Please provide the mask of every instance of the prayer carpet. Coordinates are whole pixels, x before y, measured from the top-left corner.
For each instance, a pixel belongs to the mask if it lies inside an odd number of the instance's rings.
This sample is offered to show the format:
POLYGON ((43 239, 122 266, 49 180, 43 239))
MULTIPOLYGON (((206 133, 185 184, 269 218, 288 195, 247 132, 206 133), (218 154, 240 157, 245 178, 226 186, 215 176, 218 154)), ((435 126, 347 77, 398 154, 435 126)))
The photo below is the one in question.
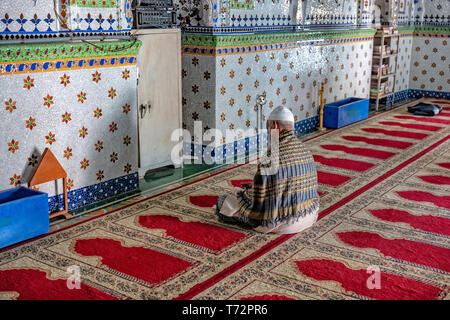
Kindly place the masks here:
POLYGON ((202 179, 173 189, 27 242, 0 251, 0 299, 240 299, 244 300, 331 299, 448 299, 450 278, 450 124, 445 114, 434 117, 433 121, 410 115, 405 105, 343 128, 329 131, 304 142, 314 155, 319 174, 320 204, 319 220, 310 228, 298 234, 289 235, 261 234, 217 221, 214 206, 219 195, 230 192, 251 180, 255 171, 255 162, 235 166, 202 179), (67 283, 73 283, 74 271, 80 270, 80 289, 69 289, 67 283))

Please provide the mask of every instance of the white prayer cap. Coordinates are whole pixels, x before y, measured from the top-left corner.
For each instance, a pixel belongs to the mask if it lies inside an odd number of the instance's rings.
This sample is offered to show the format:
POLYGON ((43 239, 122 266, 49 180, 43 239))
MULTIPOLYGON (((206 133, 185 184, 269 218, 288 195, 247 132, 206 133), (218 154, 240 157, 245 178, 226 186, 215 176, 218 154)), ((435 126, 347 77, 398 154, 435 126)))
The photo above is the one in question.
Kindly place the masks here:
POLYGON ((283 106, 279 106, 273 110, 270 114, 268 118, 269 121, 287 121, 294 122, 294 116, 291 111, 287 108, 283 106))

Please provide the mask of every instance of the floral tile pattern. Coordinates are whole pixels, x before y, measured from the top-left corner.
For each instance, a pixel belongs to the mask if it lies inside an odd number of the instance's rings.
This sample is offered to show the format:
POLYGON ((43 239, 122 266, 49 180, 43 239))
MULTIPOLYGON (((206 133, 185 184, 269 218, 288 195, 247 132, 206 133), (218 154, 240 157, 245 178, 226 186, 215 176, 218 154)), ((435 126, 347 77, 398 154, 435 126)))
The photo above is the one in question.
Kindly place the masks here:
MULTIPOLYGON (((133 116, 136 106, 136 55, 140 44, 131 42, 115 43, 105 43, 102 51, 95 52, 94 48, 87 44, 77 45, 84 51, 91 51, 90 56, 72 54, 73 62, 61 59, 66 51, 77 51, 75 47, 53 44, 34 45, 28 52, 33 52, 32 64, 19 55, 9 61, 0 63, 0 85, 3 89, 0 94, 0 99, 3 103, 0 114, 4 122, 0 130, 4 145, 4 164, 0 169, 0 189, 7 189, 21 185, 26 185, 41 155, 47 146, 51 150, 68 174, 69 208, 74 209, 81 205, 97 201, 106 197, 137 188, 137 119, 133 116), (125 49, 121 52, 108 52, 108 47, 121 48, 122 44, 125 49), (45 51, 52 52, 53 56, 45 55, 45 51)), ((38 186, 40 190, 48 193, 50 197, 49 202, 51 210, 57 209, 54 196, 62 192, 62 184, 48 183, 38 186)), ((22 51, 24 46, 0 46, 0 56, 22 51)))
MULTIPOLYGON (((183 81, 183 127, 192 133, 196 131, 195 122, 201 121, 202 125, 198 131, 200 135, 209 129, 215 128, 225 134, 226 130, 234 131, 239 141, 236 149, 242 149, 247 144, 253 144, 257 141, 244 141, 244 132, 250 137, 255 136, 258 132, 256 96, 265 92, 267 101, 263 108, 263 122, 274 107, 284 105, 291 109, 294 114, 298 130, 310 130, 310 124, 317 122, 321 81, 325 84, 324 103, 333 102, 350 97, 368 98, 369 93, 372 47, 374 30, 370 29, 363 34, 357 32, 311 33, 309 39, 301 33, 289 33, 264 35, 264 45, 256 43, 261 42, 261 36, 254 40, 252 36, 193 36, 185 34, 182 77, 183 81), (308 120, 309 125, 300 124, 308 120), (209 43, 216 44, 213 48, 209 43), (228 41, 229 46, 223 46, 228 41)), ((198 137, 191 140, 195 144, 205 145, 209 141, 199 141, 198 137)), ((217 142, 217 146, 228 144, 224 136, 217 142)))
POLYGON ((411 66, 411 76, 409 86, 410 89, 434 91, 449 91, 450 83, 449 58, 450 34, 448 29, 448 27, 446 37, 442 37, 438 38, 434 37, 415 37, 412 47, 411 66))

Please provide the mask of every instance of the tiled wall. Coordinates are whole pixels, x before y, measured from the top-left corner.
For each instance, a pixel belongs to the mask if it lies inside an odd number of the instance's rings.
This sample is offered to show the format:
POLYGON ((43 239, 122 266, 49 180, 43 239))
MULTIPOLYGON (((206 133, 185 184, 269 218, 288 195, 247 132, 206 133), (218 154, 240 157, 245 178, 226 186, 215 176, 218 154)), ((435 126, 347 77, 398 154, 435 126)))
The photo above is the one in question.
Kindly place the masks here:
POLYGON ((336 1, 283 0, 275 0, 271 1, 259 0, 213 0, 181 1, 177 0, 175 4, 177 11, 178 22, 182 25, 189 26, 230 27, 274 27, 303 25, 308 26, 326 25, 339 26, 355 26, 359 19, 361 24, 367 24, 369 19, 368 14, 371 14, 370 6, 370 2, 358 0, 336 1))
MULTIPOLYGON (((140 43, 126 42, 105 43, 97 48, 88 44, 43 44, 26 46, 22 45, 0 45, 0 56, 2 60, 0 67, 0 100, 3 106, 0 110, 1 123, 0 134, 3 140, 2 164, 0 171, 0 190, 27 183, 44 149, 48 147, 52 151, 68 174, 69 205, 72 210, 81 205, 113 195, 120 190, 131 190, 137 188, 136 181, 133 176, 137 169, 136 71, 136 56, 140 43), (114 179, 129 175, 129 182, 122 186, 114 179), (83 190, 92 185, 98 185, 98 190, 83 190), (85 197, 79 199, 79 193, 88 191, 85 197), (106 188, 102 185, 108 180, 110 185, 106 188)), ((50 183, 38 187, 51 196, 61 192, 61 185, 50 183)))
POLYGON ((380 7, 381 20, 382 24, 399 25, 408 25, 412 23, 432 25, 449 25, 449 19, 448 13, 450 6, 448 0, 344 0, 340 1, 328 0, 321 1, 307 0, 275 0, 271 1, 257 0, 176 0, 175 5, 177 9, 178 22, 182 25, 189 26, 232 27, 251 27, 300 25, 305 26, 344 25, 349 26, 370 24, 372 20, 372 14, 375 6, 380 7))
MULTIPOLYGON (((269 33, 253 35, 213 35, 185 34, 183 52, 183 126, 193 134, 196 121, 201 121, 203 131, 217 127, 224 135, 227 130, 242 130, 251 135, 257 133, 257 115, 256 96, 265 93, 267 101, 263 108, 263 122, 274 107, 283 105, 291 109, 294 114, 298 129, 305 131, 316 124, 319 106, 320 88, 321 81, 325 83, 324 103, 332 102, 351 97, 368 98, 369 94, 372 51, 373 29, 358 30, 276 33, 269 33), (305 125, 305 121, 309 123, 314 125, 305 125), (211 48, 212 43, 216 48, 211 48)), ((193 139, 195 144, 209 142, 193 139)), ((219 146, 226 143, 224 137, 219 142, 219 146)), ((237 132, 238 139, 244 138, 237 132)))
POLYGON ((447 0, 375 0, 375 5, 380 8, 381 20, 382 24, 391 25, 397 25, 401 26, 408 25, 448 25, 450 22, 448 13, 450 9, 450 2, 447 0))
POLYGON ((450 36, 450 1, 446 0, 435 0, 431 1, 419 0, 413 0, 411 6, 412 9, 409 17, 411 24, 415 24, 410 66, 411 68, 409 86, 411 93, 414 97, 419 96, 423 94, 442 97, 450 97, 450 76, 448 56, 450 36))
MULTIPOLYGON (((403 91, 409 89, 410 69, 411 64, 412 46, 413 40, 414 40, 412 32, 413 28, 405 28, 400 30, 401 37, 398 39, 399 45, 397 61, 397 68, 395 86, 395 91, 403 91)), ((394 44, 393 47, 396 51, 396 47, 394 44)))
POLYGON ((450 1, 446 0, 413 0, 411 5, 411 9, 410 20, 415 22, 416 24, 425 25, 436 25, 445 26, 450 24, 450 17, 448 13, 450 12, 450 1))
MULTIPOLYGON (((0 174, 0 191, 26 184, 35 169, 40 156, 47 147, 52 151, 68 174, 69 210, 119 194, 136 189, 138 185, 137 164, 136 71, 136 57, 141 43, 133 40, 126 41, 94 42, 104 35, 127 35, 132 27, 131 0, 106 1, 78 0, 2 0, 0 4, 0 107, 2 147, 0 174), (64 39, 68 37, 90 37, 90 43, 71 42, 64 39)), ((39 189, 49 194, 50 211, 56 211, 62 207, 62 182, 39 185, 39 189)))
POLYGON ((271 43, 272 47, 278 45, 279 50, 263 50, 241 54, 226 54, 216 57, 216 120, 215 127, 221 130, 240 128, 256 128, 255 95, 265 92, 268 101, 263 110, 263 122, 275 106, 284 105, 292 110, 296 122, 316 116, 318 112, 320 91, 320 83, 325 81, 325 103, 336 101, 353 96, 364 98, 368 97, 372 49, 372 36, 365 37, 349 37, 347 43, 332 44, 324 45, 319 39, 313 44, 309 41, 284 48, 282 43, 271 43))
POLYGON ((409 88, 415 90, 420 90, 444 92, 449 92, 450 84, 449 58, 450 42, 450 29, 446 28, 438 31, 436 28, 426 30, 422 28, 422 32, 417 32, 412 46, 411 67, 411 74, 409 88), (437 31, 439 36, 434 36, 437 31))
MULTIPOLYGON (((372 24, 375 5, 380 7, 382 24, 401 27, 395 86, 397 100, 408 99, 412 89, 421 89, 430 81, 435 85, 428 86, 434 92, 448 92, 448 67, 444 58, 435 56, 440 62, 434 62, 435 67, 429 66, 434 76, 427 79, 421 77, 422 84, 415 85, 411 83, 418 71, 414 59, 415 49, 423 41, 428 41, 433 50, 444 51, 448 35, 448 28, 442 27, 422 34, 423 28, 415 25, 426 23, 437 8, 446 9, 449 1, 384 0, 364 1, 282 1, 277 3, 260 1, 217 1, 212 8, 209 1, 197 2, 199 7, 216 9, 202 14, 218 19, 205 19, 194 22, 182 21, 186 25, 183 41, 183 126, 193 133, 195 121, 202 121, 202 130, 217 128, 223 132, 230 130, 256 131, 257 123, 255 99, 258 94, 266 92, 268 102, 263 109, 266 117, 273 106, 285 105, 292 109, 300 130, 317 122, 319 89, 320 81, 326 81, 325 102, 337 101, 351 96, 367 98, 370 79, 372 52, 370 29, 366 29, 370 39, 358 38, 363 27, 372 24), (329 25, 347 25, 331 35, 329 25), (261 15, 281 19, 256 20, 261 15), (418 23, 413 19, 419 13, 418 23)), ((206 144, 194 137, 193 144, 206 144)), ((185 6, 191 2, 182 2, 180 8, 185 6)), ((445 24, 446 17, 437 19, 445 24)), ((218 143, 227 144, 223 137, 218 143)), ((188 152, 192 153, 192 145, 188 152)))
MULTIPOLYGON (((177 0, 176 4, 178 21, 184 27, 183 44, 183 127, 193 133, 196 119, 202 121, 200 132, 215 128, 223 131, 240 129, 256 133, 255 97, 266 92, 267 102, 262 109, 265 117, 274 106, 284 105, 292 109, 296 119, 296 131, 301 132, 313 129, 318 123, 319 90, 320 82, 325 81, 325 101, 329 102, 351 97, 368 98, 370 77, 373 29, 367 29, 373 19, 374 4, 380 4, 383 23, 402 26, 396 84, 399 98, 425 93, 448 97, 449 77, 447 51, 449 35, 448 0, 373 0, 319 1, 297 0, 177 0)), ((72 44, 63 41, 69 36, 128 35, 132 25, 130 0, 106 1, 57 0, 55 9, 53 0, 5 0, 0 2, 0 64, 1 108, 3 146, 0 190, 26 183, 38 157, 46 146, 50 148, 69 173, 69 207, 73 209, 138 187, 137 166, 136 81, 135 61, 139 44, 133 42, 119 43, 118 50, 102 49, 89 44, 72 44), (48 38, 58 38, 60 42, 46 43, 48 38), (43 42, 39 44, 28 43, 31 38, 43 42), (21 41, 25 44, 11 44, 11 40, 21 41)), ((219 158, 231 149, 240 152, 256 146, 260 142, 256 136, 234 142, 217 141, 215 152, 219 158)), ((61 198, 61 186, 47 185, 40 188, 49 192, 51 211, 57 210, 56 193, 61 198)), ((187 153, 201 154, 206 141, 196 139, 187 142, 187 153), (195 153, 193 146, 199 147, 195 153)), ((115 48, 117 43, 106 43, 106 48, 115 48)))

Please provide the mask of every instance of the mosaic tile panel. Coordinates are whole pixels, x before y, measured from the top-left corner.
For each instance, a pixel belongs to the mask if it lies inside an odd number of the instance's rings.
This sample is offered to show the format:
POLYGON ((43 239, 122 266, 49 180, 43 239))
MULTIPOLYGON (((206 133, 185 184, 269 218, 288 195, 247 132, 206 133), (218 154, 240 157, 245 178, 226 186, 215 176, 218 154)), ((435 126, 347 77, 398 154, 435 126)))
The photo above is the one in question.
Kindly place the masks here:
MULTIPOLYGON (((118 195, 137 189, 139 186, 139 180, 138 173, 135 173, 126 175, 85 187, 72 190, 68 192, 68 206, 69 210, 74 210, 81 207, 118 195)), ((63 210, 64 204, 63 195, 49 197, 48 202, 50 212, 55 212, 63 210)))
POLYGON ((200 0, 174 0, 174 6, 176 13, 177 23, 182 26, 213 26, 215 22, 213 21, 217 21, 217 6, 216 1, 200 0))
POLYGON ((423 90, 415 90, 411 89, 410 91, 409 89, 409 97, 414 99, 424 97, 430 97, 439 98, 450 99, 450 92, 435 91, 423 90))
POLYGON ((394 94, 394 99, 395 103, 400 103, 408 101, 410 98, 410 96, 409 89, 405 90, 399 91, 395 93, 394 94))
POLYGON ((442 33, 439 37, 429 36, 419 36, 415 37, 412 45, 411 66, 411 75, 409 84, 409 88, 415 90, 422 90, 444 92, 449 92, 450 84, 450 77, 448 56, 450 40, 449 34, 442 33))
POLYGON ((375 0, 375 6, 377 6, 380 10, 380 16, 381 24, 384 25, 388 25, 397 26, 398 24, 398 12, 399 0, 375 0))
POLYGON ((358 1, 353 0, 349 1, 306 1, 306 16, 304 20, 304 24, 313 26, 318 25, 357 25, 357 11, 358 1))
POLYGON ((249 34, 235 34, 219 35, 203 33, 199 34, 185 32, 182 37, 183 45, 183 52, 200 54, 215 55, 222 54, 239 53, 239 51, 225 51, 228 49, 233 49, 240 46, 242 50, 253 51, 273 49, 277 49, 279 47, 259 47, 258 45, 266 45, 280 44, 285 46, 290 44, 290 47, 318 44, 319 40, 321 44, 344 43, 348 42, 357 37, 371 37, 376 33, 374 29, 367 28, 361 29, 326 29, 291 32, 269 32, 249 34))
POLYGON ((410 23, 410 18, 411 10, 412 4, 413 6, 412 0, 398 0, 398 8, 397 12, 398 18, 397 22, 398 26, 402 26, 409 25, 410 23))
POLYGON ((90 35, 107 33, 130 32, 132 23, 131 0, 102 1, 38 0, 25 0, 21 1, 9 0, 3 0, 0 5, 0 40, 25 39, 41 37, 57 36, 72 31, 79 35, 90 35))
MULTIPOLYGON (((222 36, 185 34, 183 38, 183 109, 183 126, 191 132, 195 131, 195 121, 202 121, 203 132, 216 127, 223 135, 228 130, 235 132, 238 142, 246 136, 254 136, 258 133, 256 95, 266 93, 267 104, 263 108, 263 123, 273 107, 284 105, 290 108, 294 114, 298 132, 309 129, 299 124, 304 121, 317 123, 320 83, 325 82, 324 103, 331 102, 351 97, 368 98, 369 92, 373 34, 376 30, 371 29, 363 31, 349 32, 283 33, 275 34, 239 36, 222 36), (207 97, 206 101, 199 101, 200 97, 207 97)), ((216 146, 226 145, 227 141, 222 137, 216 146)), ((245 150, 245 141, 236 146, 245 150)), ((201 142, 194 139, 193 145, 201 142)))
POLYGON ((357 24, 361 26, 369 25, 372 23, 373 17, 373 1, 371 0, 358 0, 357 3, 357 24))
MULTIPOLYGON (((5 89, 0 92, 1 109, 0 114, 5 123, 0 129, 0 133, 3 138, 4 164, 0 169, 0 190, 27 184, 40 156, 47 146, 53 152, 68 174, 68 191, 78 190, 137 172, 137 135, 136 100, 136 56, 141 43, 127 42, 107 42, 97 48, 88 44, 53 44, 0 46, 0 88, 5 89)), ((62 193, 62 183, 48 183, 38 186, 40 190, 48 193, 50 197, 62 193)), ((96 195, 90 198, 73 198, 80 195, 79 191, 70 196, 74 203, 95 200, 96 195)), ((116 191, 121 191, 120 184, 116 191)))
POLYGON ((447 12, 450 12, 450 2, 447 0, 413 0, 411 9, 410 20, 416 24, 435 25, 450 25, 450 17, 447 12))
POLYGON ((447 13, 450 9, 450 4, 448 0, 434 0, 430 1, 424 0, 376 0, 374 5, 380 9, 381 21, 383 25, 403 26, 408 25, 439 25, 437 26, 448 25, 450 22, 449 17, 447 13))
MULTIPOLYGON (((183 129, 187 129, 194 136, 194 121, 202 121, 202 126, 199 131, 203 132, 215 127, 216 107, 215 93, 216 81, 216 57, 210 56, 183 54, 182 61, 182 103, 183 129)), ((192 142, 199 142, 194 140, 192 142)))
MULTIPOLYGON (((412 35, 405 34, 399 38, 399 44, 397 60, 396 76, 395 85, 395 91, 400 91, 407 90, 409 87, 410 70, 411 54, 413 39, 412 35)), ((398 50, 394 44, 394 50, 398 50)))
MULTIPOLYGON (((442 13, 447 12, 450 4, 445 0, 424 1, 420 0, 349 0, 345 1, 275 0, 271 1, 253 0, 176 0, 174 4, 177 12, 177 21, 180 26, 233 27, 237 28, 254 27, 321 26, 345 26, 368 25, 372 22, 374 5, 380 7, 381 17, 384 24, 406 25, 411 23, 437 25, 449 25, 449 17, 442 13)), ((130 31, 132 23, 131 0, 104 1, 58 0, 54 9, 54 0, 26 0, 22 1, 4 0, 0 8, 0 35, 9 39, 11 35, 36 35, 64 33, 70 30, 83 33, 89 32, 100 33, 130 31)))
MULTIPOLYGON (((253 154, 257 152, 260 145, 264 149, 267 144, 267 134, 260 135, 255 135, 255 136, 237 140, 233 142, 224 144, 220 146, 212 148, 206 145, 202 145, 195 143, 184 143, 184 154, 194 156, 198 158, 204 157, 205 152, 206 153, 212 154, 214 160, 219 162, 231 156, 237 155, 241 155, 244 153, 249 154, 253 154)), ((295 132, 299 135, 315 131, 319 124, 319 117, 315 116, 301 121, 296 122, 294 126, 295 132)))
POLYGON ((284 26, 290 26, 300 24, 303 22, 302 12, 305 2, 280 0, 276 1, 269 1, 255 0, 251 1, 235 0, 221 0, 221 12, 217 26, 224 27, 232 26, 233 27, 245 27, 284 26))
MULTIPOLYGON (((358 20, 358 0, 338 1, 278 0, 269 1, 261 0, 195 0, 193 1, 176 1, 175 6, 177 10, 177 15, 178 23, 183 26, 235 27, 233 28, 258 27, 282 27, 303 25, 312 26, 353 26, 357 24, 358 20)), ((362 14, 361 19, 364 19, 364 24, 368 23, 371 12, 367 9, 367 13, 362 14)))
POLYGON ((217 117, 216 128, 223 131, 227 130, 257 128, 256 117, 255 95, 266 92, 267 103, 263 108, 263 122, 274 107, 283 105, 291 109, 297 122, 317 115, 319 106, 320 83, 325 81, 325 90, 324 99, 325 103, 337 101, 350 97, 356 97, 367 98, 369 91, 372 45, 369 41, 323 46, 303 46, 298 48, 283 50, 277 50, 244 54, 227 55, 217 59, 216 79, 217 83, 216 94, 217 117))

